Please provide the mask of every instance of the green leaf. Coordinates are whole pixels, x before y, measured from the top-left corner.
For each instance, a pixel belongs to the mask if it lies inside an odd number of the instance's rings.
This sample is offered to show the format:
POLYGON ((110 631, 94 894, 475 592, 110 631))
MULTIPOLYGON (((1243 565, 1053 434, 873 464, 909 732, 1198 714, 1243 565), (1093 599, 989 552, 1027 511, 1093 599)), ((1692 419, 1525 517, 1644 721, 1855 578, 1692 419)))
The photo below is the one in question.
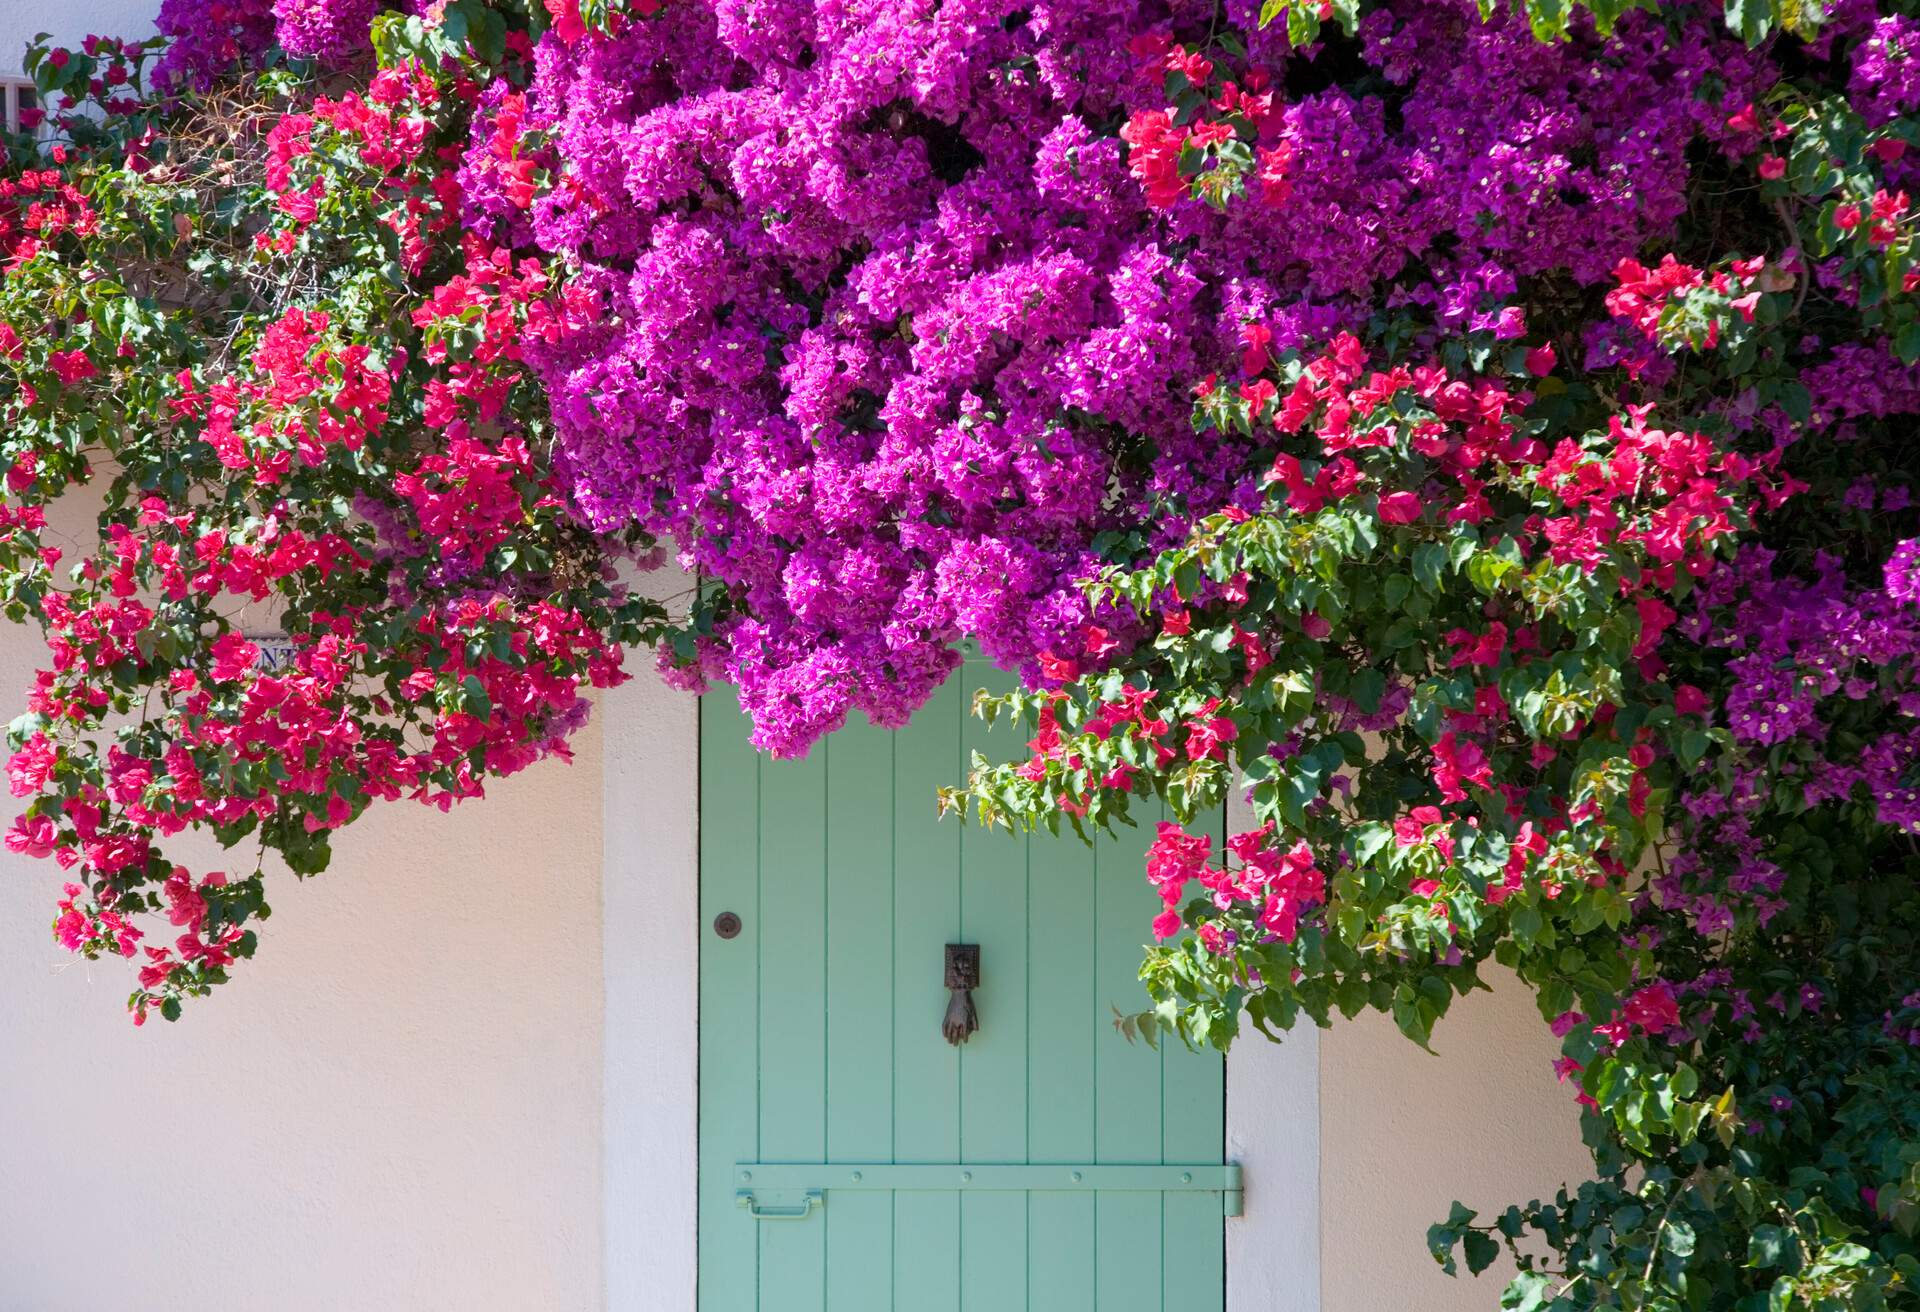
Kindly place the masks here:
POLYGON ((1751 46, 1759 44, 1771 31, 1774 25, 1776 0, 1725 0, 1725 18, 1727 25, 1751 46))
POLYGON ((1335 990, 1334 996, 1335 1004, 1342 1015, 1350 1019, 1368 1007, 1370 991, 1365 981, 1357 978, 1349 978, 1341 981, 1335 990))
POLYGON ((1478 1231, 1469 1231, 1463 1237, 1463 1250, 1470 1273, 1477 1276, 1486 1270, 1500 1256, 1500 1246, 1494 1239, 1478 1231))
POLYGON ((1901 362, 1910 365, 1920 360, 1920 319, 1903 324, 1894 336, 1894 350, 1901 362))
POLYGON ((1794 1242, 1789 1232, 1777 1225, 1759 1225, 1754 1228, 1749 1239, 1748 1266, 1762 1268, 1779 1266, 1790 1262, 1794 1249, 1794 1242))
POLYGON ((1529 945, 1536 941, 1544 927, 1544 921, 1540 912, 1532 906, 1524 906, 1515 911, 1511 919, 1511 927, 1514 937, 1524 945, 1529 945))
POLYGON ((1689 1099, 1697 1092, 1699 1085, 1699 1078, 1697 1073, 1689 1064, 1681 1063, 1670 1077, 1670 1085, 1675 1096, 1681 1099, 1689 1099))
POLYGON ((1509 1283, 1502 1296, 1500 1305, 1504 1312, 1540 1312, 1550 1304, 1554 1297, 1554 1287, 1547 1277, 1535 1272, 1524 1272, 1509 1283))
POLYGON ((1570 8, 1566 0, 1526 0, 1526 13, 1535 38, 1549 42, 1563 38, 1567 32, 1570 8))
POLYGON ((1368 668, 1355 675, 1349 687, 1348 696, 1363 713, 1372 714, 1378 711, 1385 689, 1385 677, 1379 670, 1368 668))
POLYGON ((1491 594, 1497 591, 1502 578, 1515 567, 1512 563, 1490 552, 1474 553, 1469 559, 1466 572, 1470 582, 1481 592, 1491 594))
POLYGON ((1373 824, 1359 829, 1353 845, 1354 864, 1365 866, 1385 847, 1392 837, 1391 831, 1385 824, 1373 824))
POLYGON ((1586 8, 1592 13, 1598 33, 1604 38, 1611 33, 1620 16, 1630 9, 1654 7, 1649 0, 1586 0, 1586 8))
POLYGON ((1429 593, 1439 593, 1448 559, 1448 551, 1445 546, 1435 543, 1426 543, 1415 549, 1412 560, 1413 574, 1416 581, 1429 593))

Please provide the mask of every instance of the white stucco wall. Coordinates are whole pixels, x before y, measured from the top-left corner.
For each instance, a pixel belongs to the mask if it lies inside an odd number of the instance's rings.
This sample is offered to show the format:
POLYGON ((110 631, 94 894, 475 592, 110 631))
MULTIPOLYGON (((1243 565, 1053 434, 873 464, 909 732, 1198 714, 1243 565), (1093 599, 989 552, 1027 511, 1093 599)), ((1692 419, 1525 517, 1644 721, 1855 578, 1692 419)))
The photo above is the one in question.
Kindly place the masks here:
POLYGON ((1512 1269, 1506 1258, 1480 1277, 1448 1278, 1425 1251, 1425 1231, 1458 1199, 1489 1217, 1512 1203, 1551 1197, 1561 1184, 1586 1179, 1592 1164, 1580 1142, 1577 1108, 1570 1090, 1557 1082, 1550 1064, 1559 1047, 1540 1017, 1527 987, 1497 967, 1485 975, 1493 990, 1460 998, 1434 1031, 1431 1055, 1404 1039, 1388 1016, 1368 1012, 1323 1034, 1320 1050, 1322 1312, 1372 1312, 1387 1307, 1434 1312, 1491 1312, 1512 1269))
MULTIPOLYGON (((613 1312, 687 1312, 695 1302, 697 1194, 698 842, 698 706, 695 698, 663 686, 645 657, 638 657, 634 680, 603 695, 599 708, 604 735, 602 779, 605 1024, 603 1030, 605 1306, 613 1312)), ((667 569, 647 579, 653 595, 664 599, 687 587, 687 576, 667 569)))
MULTIPOLYGON (((0 854, 0 1310, 90 1312, 109 1306, 298 1310, 591 1308, 602 1288, 601 1171, 600 733, 587 730, 575 767, 541 766, 448 815, 406 803, 382 807, 341 835, 334 869, 308 882, 276 881, 259 957, 173 1026, 156 1018, 135 1030, 123 1009, 133 979, 125 961, 84 962, 65 953, 47 932, 60 879, 53 863, 0 854)), ((0 628, 0 686, 9 705, 27 681, 34 645, 27 631, 0 628)), ((199 850, 199 869, 220 868, 215 850, 199 850)))

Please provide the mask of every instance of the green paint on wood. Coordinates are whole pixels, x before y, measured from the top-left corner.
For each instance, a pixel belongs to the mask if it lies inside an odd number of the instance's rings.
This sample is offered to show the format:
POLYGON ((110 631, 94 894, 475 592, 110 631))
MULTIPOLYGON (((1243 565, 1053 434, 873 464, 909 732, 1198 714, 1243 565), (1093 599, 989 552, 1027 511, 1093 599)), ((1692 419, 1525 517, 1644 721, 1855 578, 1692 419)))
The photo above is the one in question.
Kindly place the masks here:
POLYGON ((1004 677, 972 660, 901 732, 850 724, 801 762, 765 762, 745 748, 747 724, 725 693, 702 698, 700 1292, 701 1312, 1019 1312, 1218 1310, 1224 1303, 1221 1193, 1138 1188, 1141 1177, 1099 1172, 1077 1187, 1034 1172, 1036 1186, 979 1188, 879 1188, 822 1178, 823 1202, 801 1219, 757 1220, 740 1205, 741 1173, 754 1163, 788 1163, 762 1185, 761 1210, 803 1202, 803 1165, 1217 1165, 1223 1160, 1223 1068, 1218 1056, 1129 1045, 1111 1026, 1112 1009, 1145 1005, 1135 972, 1156 902, 1142 875, 1147 829, 1089 848, 1072 838, 1014 837, 935 817, 934 789, 960 780, 971 750, 1004 757, 1022 749, 1013 732, 990 733, 965 711, 977 686, 1003 686, 1004 677), (980 1031, 959 1050, 941 1038, 943 948, 949 941, 981 944, 980 1031), (711 923, 724 910, 742 917, 740 935, 723 941, 711 923))

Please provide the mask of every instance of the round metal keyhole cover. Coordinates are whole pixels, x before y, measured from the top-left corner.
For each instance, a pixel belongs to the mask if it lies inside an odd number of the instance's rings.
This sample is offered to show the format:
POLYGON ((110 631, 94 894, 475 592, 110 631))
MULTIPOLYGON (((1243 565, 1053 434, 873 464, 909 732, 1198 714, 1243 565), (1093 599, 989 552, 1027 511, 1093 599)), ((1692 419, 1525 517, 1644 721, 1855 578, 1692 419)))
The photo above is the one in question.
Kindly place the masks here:
POLYGON ((738 915, 730 911, 720 913, 715 919, 713 923, 714 930, 720 938, 729 940, 734 938, 741 932, 742 922, 738 915))

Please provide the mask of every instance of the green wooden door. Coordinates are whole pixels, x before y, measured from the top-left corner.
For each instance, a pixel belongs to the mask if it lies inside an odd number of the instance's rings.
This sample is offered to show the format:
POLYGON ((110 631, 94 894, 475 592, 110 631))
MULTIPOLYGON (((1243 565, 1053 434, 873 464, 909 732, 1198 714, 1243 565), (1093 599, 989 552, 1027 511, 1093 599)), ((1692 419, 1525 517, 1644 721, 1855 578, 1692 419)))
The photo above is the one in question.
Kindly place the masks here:
POLYGON ((1128 1044, 1111 1026, 1113 1011, 1145 1005, 1136 971, 1156 901, 1143 876, 1144 833, 1090 849, 1074 838, 1017 838, 935 817, 934 788, 960 780, 970 750, 1019 751, 1012 732, 991 735, 963 709, 991 668, 971 661, 903 731, 849 725, 799 762, 763 761, 746 746, 747 724, 725 692, 702 698, 699 1306, 705 1312, 1015 1312, 1212 1310, 1223 1306, 1223 1188, 1223 1068, 1219 1057, 1128 1044), (958 1049, 942 1038, 944 945, 980 945, 979 1032, 958 1049), (726 911, 739 916, 739 933, 723 939, 713 922, 726 911))

